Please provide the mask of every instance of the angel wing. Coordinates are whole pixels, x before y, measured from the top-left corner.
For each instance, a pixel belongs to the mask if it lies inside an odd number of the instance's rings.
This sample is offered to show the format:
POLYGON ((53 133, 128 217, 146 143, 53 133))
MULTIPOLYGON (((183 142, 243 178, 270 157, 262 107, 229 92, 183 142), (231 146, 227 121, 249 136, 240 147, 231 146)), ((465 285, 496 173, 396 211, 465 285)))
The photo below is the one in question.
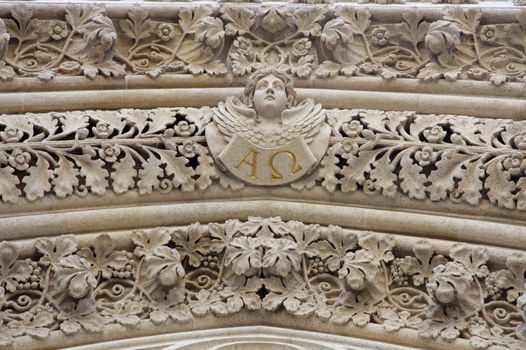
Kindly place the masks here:
POLYGON ((256 115, 254 110, 246 106, 236 97, 228 97, 224 103, 220 102, 217 108, 214 109, 213 120, 219 130, 223 135, 228 143, 235 134, 246 134, 249 130, 253 130, 255 126, 256 115))
POLYGON ((304 139, 308 145, 319 131, 321 126, 325 122, 326 118, 325 112, 322 108, 321 104, 315 104, 313 100, 309 98, 303 101, 297 106, 293 108, 285 110, 282 114, 283 126, 295 134, 303 136, 304 139))

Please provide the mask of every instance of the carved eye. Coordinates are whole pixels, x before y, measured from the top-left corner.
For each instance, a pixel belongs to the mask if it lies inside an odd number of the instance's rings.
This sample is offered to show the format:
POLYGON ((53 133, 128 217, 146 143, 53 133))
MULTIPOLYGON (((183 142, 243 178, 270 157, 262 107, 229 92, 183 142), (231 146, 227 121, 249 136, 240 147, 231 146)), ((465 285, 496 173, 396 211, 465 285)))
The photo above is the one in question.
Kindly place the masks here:
POLYGON ((275 89, 278 90, 284 90, 284 84, 282 82, 278 81, 273 84, 275 89))

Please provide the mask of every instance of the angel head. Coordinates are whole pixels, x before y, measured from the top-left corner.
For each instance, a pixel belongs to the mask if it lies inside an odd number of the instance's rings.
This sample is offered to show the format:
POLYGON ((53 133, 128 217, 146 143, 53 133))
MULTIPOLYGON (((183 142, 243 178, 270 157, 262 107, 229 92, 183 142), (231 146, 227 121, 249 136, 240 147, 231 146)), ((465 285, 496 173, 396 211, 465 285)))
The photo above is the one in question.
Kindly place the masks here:
POLYGON ((249 77, 244 93, 245 104, 255 109, 258 119, 267 119, 280 118, 283 111, 288 108, 294 107, 297 103, 297 99, 292 80, 286 73, 274 68, 266 68, 257 71, 249 77))

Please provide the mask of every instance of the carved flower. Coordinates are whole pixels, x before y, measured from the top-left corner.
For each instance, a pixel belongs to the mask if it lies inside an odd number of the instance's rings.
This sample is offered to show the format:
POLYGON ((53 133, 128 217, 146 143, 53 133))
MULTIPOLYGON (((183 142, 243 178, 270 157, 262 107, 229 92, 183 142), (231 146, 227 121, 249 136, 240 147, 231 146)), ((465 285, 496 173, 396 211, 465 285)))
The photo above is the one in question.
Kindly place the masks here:
POLYGON ((92 128, 92 130, 94 134, 97 138, 106 139, 110 137, 114 130, 114 128, 110 125, 104 122, 100 121, 96 124, 96 126, 92 128))
POLYGON ((429 142, 438 143, 442 141, 445 137, 447 133, 443 129, 441 126, 435 126, 430 129, 424 131, 424 136, 429 142))
POLYGON ((22 171, 28 169, 31 158, 30 154, 27 152, 22 151, 22 149, 18 148, 14 150, 13 151, 9 157, 9 164, 16 169, 22 171))
POLYGON ((376 45, 380 46, 384 46, 388 41, 391 35, 391 34, 387 29, 386 27, 382 26, 375 28, 372 33, 372 42, 376 45))
POLYGON ((196 146, 194 142, 190 140, 185 140, 181 145, 177 147, 179 152, 185 157, 187 158, 191 158, 195 157, 196 153, 196 146))
POLYGON ((360 71, 366 74, 374 74, 379 72, 381 67, 379 65, 367 62, 362 64, 359 67, 360 71))
POLYGON ((474 79, 480 80, 485 79, 489 72, 486 69, 474 67, 469 69, 468 68, 467 74, 469 78, 474 79))
POLYGON ((101 158, 107 162, 112 163, 116 161, 121 152, 121 150, 119 146, 115 145, 104 144, 98 151, 98 153, 101 158))
POLYGON ((513 176, 518 176, 526 170, 526 161, 523 156, 522 153, 518 152, 513 154, 504 160, 503 163, 504 168, 513 176))
POLYGON ((520 150, 526 150, 526 135, 522 134, 524 135, 519 135, 515 137, 514 142, 516 147, 520 150))
POLYGON ((347 139, 341 143, 341 147, 342 157, 347 158, 351 155, 357 155, 359 150, 359 145, 355 142, 352 140, 347 139))
POLYGON ((251 53, 253 50, 252 42, 248 39, 242 36, 239 36, 233 43, 234 47, 238 50, 237 51, 245 56, 249 57, 251 53))
POLYGON ((61 63, 58 69, 60 73, 68 74, 72 74, 77 73, 80 71, 81 67, 80 63, 79 63, 75 61, 66 61, 62 63, 61 63))
POLYGON ((174 38, 176 33, 173 25, 168 23, 162 23, 158 26, 157 31, 157 36, 163 41, 168 41, 174 38))
POLYGON ((494 58, 490 61, 491 65, 496 68, 502 68, 509 64, 510 62, 509 56, 505 54, 502 54, 494 58))
POLYGON ((418 162, 420 166, 426 166, 436 161, 437 155, 433 150, 433 148, 429 146, 424 146, 421 150, 416 152, 415 154, 415 158, 417 162, 418 162))
POLYGON ((50 25, 48 32, 52 39, 56 40, 60 40, 64 38, 69 34, 69 30, 66 23, 61 21, 53 21, 50 25))
POLYGON ((483 26, 480 33, 480 37, 482 41, 492 43, 496 41, 497 35, 496 31, 497 29, 495 25, 485 25, 487 26, 483 26))
POLYGON ((37 50, 34 54, 34 56, 37 62, 41 64, 44 64, 49 62, 52 60, 52 56, 48 53, 40 50, 37 50))
POLYGON ((194 124, 190 124, 186 121, 185 120, 178 122, 174 127, 175 134, 178 136, 182 136, 184 137, 189 136, 194 132, 196 128, 194 124))
POLYGON ((307 55, 312 45, 312 44, 309 39, 305 38, 304 38, 297 40, 293 43, 292 48, 292 53, 296 56, 303 56, 307 55))
POLYGON ((342 130, 344 134, 350 137, 357 137, 363 129, 363 125, 357 120, 353 120, 348 123, 344 123, 342 126, 342 130))
POLYGON ((7 126, 4 131, 0 132, 0 139, 7 143, 15 143, 19 141, 23 136, 23 132, 13 127, 7 126))
POLYGON ((434 22, 430 25, 429 30, 425 37, 425 45, 428 50, 435 55, 439 55, 443 53, 450 52, 458 45, 460 44, 460 30, 457 25, 452 22, 441 20, 434 22))

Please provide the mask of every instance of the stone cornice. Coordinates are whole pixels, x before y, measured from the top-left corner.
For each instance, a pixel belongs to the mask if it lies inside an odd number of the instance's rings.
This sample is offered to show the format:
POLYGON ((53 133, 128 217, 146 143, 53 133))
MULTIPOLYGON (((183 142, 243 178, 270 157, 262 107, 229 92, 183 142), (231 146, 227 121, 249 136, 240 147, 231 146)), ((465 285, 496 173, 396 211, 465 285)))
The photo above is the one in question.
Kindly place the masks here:
MULTIPOLYGON (((191 320, 194 328, 199 327, 201 317, 231 317, 243 310, 255 313, 276 312, 302 318, 316 319, 318 324, 340 326, 350 323, 359 328, 372 324, 380 325, 388 332, 413 329, 421 338, 454 342, 458 338, 467 339, 474 348, 497 346, 516 350, 524 346, 523 292, 526 256, 518 252, 508 253, 504 265, 496 262, 485 247, 447 243, 448 254, 437 253, 434 241, 415 240, 398 248, 396 236, 372 232, 344 230, 336 226, 307 225, 294 221, 285 222, 277 218, 251 218, 247 221, 230 220, 224 223, 194 224, 184 227, 165 227, 128 232, 118 243, 105 233, 83 243, 73 236, 37 239, 34 243, 36 254, 21 257, 16 243, 0 243, 1 270, 0 289, 1 344, 5 345, 22 335, 45 339, 52 333, 61 332, 67 337, 77 337, 79 342, 83 334, 102 332, 104 325, 117 324, 131 329, 150 321, 148 334, 156 333, 156 326, 163 332, 191 320)), ((38 343, 25 343, 26 348, 38 347, 38 343)), ((399 339, 401 344, 412 345, 399 339)))
POLYGON ((34 76, 44 81, 52 81, 55 77, 68 76, 105 77, 118 80, 127 75, 145 75, 154 79, 159 76, 177 74, 244 77, 259 66, 279 64, 300 79, 312 77, 324 78, 336 76, 375 76, 389 80, 405 78, 429 81, 484 80, 501 86, 506 82, 523 82, 526 56, 523 45, 525 10, 500 3, 498 9, 489 5, 448 7, 435 5, 407 4, 403 6, 376 6, 338 3, 333 5, 288 5, 284 7, 274 3, 254 4, 181 3, 177 4, 148 4, 132 7, 128 4, 108 4, 104 6, 85 4, 68 8, 66 4, 26 5, 12 3, 0 5, 2 42, 0 53, 3 57, 0 78, 13 82, 1 84, 11 90, 21 76, 34 76))

